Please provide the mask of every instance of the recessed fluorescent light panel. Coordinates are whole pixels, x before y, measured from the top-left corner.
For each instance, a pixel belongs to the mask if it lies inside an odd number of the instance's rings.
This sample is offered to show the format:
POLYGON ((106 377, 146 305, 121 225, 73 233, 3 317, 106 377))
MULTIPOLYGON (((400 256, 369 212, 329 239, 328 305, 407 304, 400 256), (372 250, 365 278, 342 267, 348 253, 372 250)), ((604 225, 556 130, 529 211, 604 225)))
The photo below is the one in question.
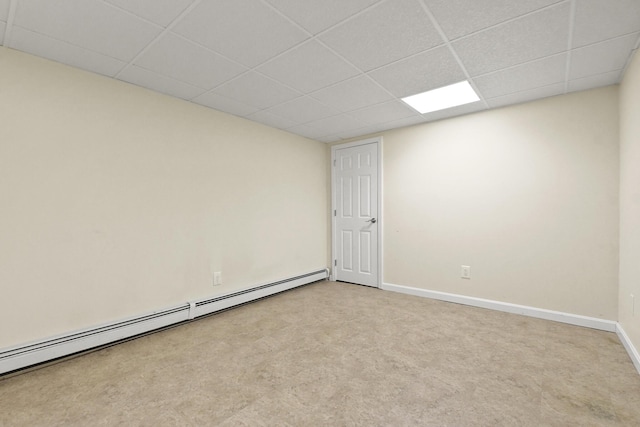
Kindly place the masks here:
POLYGON ((422 114, 424 114, 449 108, 474 102, 479 101, 479 97, 471 86, 468 81, 463 81, 458 83, 414 95, 402 98, 403 101, 422 114))

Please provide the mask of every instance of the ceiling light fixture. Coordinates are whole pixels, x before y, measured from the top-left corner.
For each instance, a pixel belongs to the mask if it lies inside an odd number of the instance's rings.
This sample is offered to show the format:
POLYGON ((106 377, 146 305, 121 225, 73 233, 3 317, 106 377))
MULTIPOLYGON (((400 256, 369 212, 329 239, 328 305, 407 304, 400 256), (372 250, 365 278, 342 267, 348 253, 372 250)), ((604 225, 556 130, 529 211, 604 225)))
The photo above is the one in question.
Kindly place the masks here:
POLYGON ((479 101, 479 97, 471 86, 468 81, 463 81, 458 83, 403 98, 401 99, 410 106, 422 114, 424 114, 449 108, 474 102, 479 101))

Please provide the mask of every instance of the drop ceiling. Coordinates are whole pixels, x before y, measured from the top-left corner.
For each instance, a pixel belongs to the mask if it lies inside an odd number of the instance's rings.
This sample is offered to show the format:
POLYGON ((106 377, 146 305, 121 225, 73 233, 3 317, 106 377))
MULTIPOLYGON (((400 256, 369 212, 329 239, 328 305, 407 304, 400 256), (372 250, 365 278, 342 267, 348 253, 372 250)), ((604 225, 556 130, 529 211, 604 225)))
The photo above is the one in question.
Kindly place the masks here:
POLYGON ((29 0, 0 0, 0 43, 5 46, 127 82, 317 140, 329 142, 566 93, 619 83, 625 68, 640 39, 640 0, 29 0), (468 79, 482 99, 475 103, 423 115, 405 105, 399 98, 468 79))

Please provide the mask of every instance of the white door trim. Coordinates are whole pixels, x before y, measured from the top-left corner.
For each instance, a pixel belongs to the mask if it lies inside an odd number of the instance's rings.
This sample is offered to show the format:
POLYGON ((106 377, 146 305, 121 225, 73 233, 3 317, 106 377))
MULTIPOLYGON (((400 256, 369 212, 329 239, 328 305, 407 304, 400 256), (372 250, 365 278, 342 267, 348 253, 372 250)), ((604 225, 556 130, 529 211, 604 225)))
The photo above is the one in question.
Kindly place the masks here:
POLYGON ((331 217, 331 271, 330 280, 335 280, 335 262, 337 258, 336 237, 336 218, 335 213, 337 208, 336 193, 336 171, 335 167, 336 155, 336 150, 368 144, 376 144, 377 149, 378 169, 378 197, 377 201, 378 215, 378 246, 377 250, 378 264, 378 280, 377 287, 381 288, 383 282, 383 249, 384 223, 383 200, 383 163, 382 159, 383 147, 383 137, 372 138, 331 146, 331 158, 330 162, 331 172, 331 209, 330 213, 331 217))

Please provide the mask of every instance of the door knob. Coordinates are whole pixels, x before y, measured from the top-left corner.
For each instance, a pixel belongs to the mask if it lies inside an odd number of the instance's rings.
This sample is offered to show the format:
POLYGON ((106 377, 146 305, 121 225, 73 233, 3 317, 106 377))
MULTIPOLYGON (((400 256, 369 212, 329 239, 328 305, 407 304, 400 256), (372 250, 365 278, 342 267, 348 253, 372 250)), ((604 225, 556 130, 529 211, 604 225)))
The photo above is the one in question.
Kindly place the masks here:
POLYGON ((370 218, 372 219, 365 221, 367 222, 371 222, 372 224, 377 222, 376 218, 370 218))

